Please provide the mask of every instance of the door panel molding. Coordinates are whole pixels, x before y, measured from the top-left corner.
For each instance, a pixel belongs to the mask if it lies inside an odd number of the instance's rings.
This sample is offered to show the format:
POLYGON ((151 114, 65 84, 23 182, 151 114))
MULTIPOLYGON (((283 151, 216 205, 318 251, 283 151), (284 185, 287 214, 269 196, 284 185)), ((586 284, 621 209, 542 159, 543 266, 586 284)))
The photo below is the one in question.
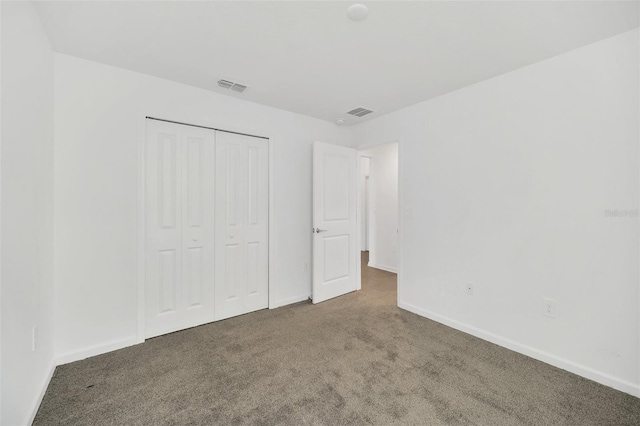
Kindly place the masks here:
POLYGON ((216 285, 215 310, 215 319, 219 320, 269 307, 268 267, 269 255, 268 141, 244 135, 220 133, 216 138, 216 198, 225 200, 225 205, 217 208, 215 214, 216 240, 215 244, 216 262, 216 283, 226 282, 223 286, 216 285))
POLYGON ((145 213, 145 339, 213 321, 214 274, 212 261, 206 263, 205 258, 213 259, 214 247, 214 169, 214 153, 215 133, 209 130, 161 122, 151 122, 147 128, 146 136, 145 213), (198 300, 194 301, 194 294, 198 294, 198 300))

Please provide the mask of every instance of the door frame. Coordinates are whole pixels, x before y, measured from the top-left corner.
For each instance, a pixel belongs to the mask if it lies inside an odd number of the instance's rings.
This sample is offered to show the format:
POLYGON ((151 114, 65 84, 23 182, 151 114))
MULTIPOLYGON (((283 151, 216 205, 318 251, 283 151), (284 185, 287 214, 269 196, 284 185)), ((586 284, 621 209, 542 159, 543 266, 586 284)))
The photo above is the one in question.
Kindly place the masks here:
MULTIPOLYGON (((361 231, 365 229, 365 235, 360 236, 361 242, 364 241, 367 252, 369 247, 369 220, 370 182, 370 175, 367 175, 363 181, 366 186, 359 185, 360 195, 359 200, 360 204, 360 213, 358 216, 362 222, 359 222, 361 231)), ((359 180, 362 176, 362 159, 366 158, 370 161, 372 157, 361 154, 362 150, 357 150, 358 154, 358 163, 360 167, 359 180)), ((370 163, 369 165, 369 174, 370 172, 370 163)))
MULTIPOLYGON (((361 199, 363 190, 361 180, 361 164, 362 152, 379 147, 395 143, 398 145, 398 196, 397 215, 398 221, 397 223, 398 229, 396 253, 397 252, 397 304, 402 300, 401 296, 402 290, 402 230, 403 219, 402 212, 403 198, 402 181, 403 177, 402 156, 402 142, 400 137, 386 142, 359 145, 354 148, 358 151, 357 172, 358 176, 357 183, 357 198, 361 199)), ((358 202, 356 219, 357 223, 357 238, 359 242, 362 237, 362 223, 363 219, 361 206, 358 202)), ((360 246, 358 245, 356 256, 357 262, 358 279, 357 284, 357 290, 361 290, 361 273, 362 267, 360 246)))
POLYGON ((146 154, 146 124, 149 117, 174 123, 178 125, 189 125, 209 128, 213 131, 225 131, 263 138, 267 140, 268 150, 268 263, 268 309, 272 309, 276 306, 273 299, 274 293, 270 288, 273 281, 273 255, 275 251, 274 239, 275 231, 273 198, 274 194, 273 159, 273 145, 270 137, 253 135, 241 130, 230 130, 207 120, 197 119, 186 117, 178 117, 174 114, 167 114, 151 111, 139 112, 138 119, 138 151, 137 232, 137 314, 136 343, 143 343, 145 339, 145 325, 146 266, 146 186, 145 172, 146 154))

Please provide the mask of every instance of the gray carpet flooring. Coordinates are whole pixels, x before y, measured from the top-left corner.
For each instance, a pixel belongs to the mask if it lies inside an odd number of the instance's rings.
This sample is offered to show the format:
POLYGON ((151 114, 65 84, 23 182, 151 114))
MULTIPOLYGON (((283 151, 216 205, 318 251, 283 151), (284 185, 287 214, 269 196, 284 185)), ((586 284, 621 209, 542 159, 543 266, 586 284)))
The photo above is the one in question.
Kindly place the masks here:
POLYGON ((151 339, 146 343, 56 368, 34 425, 331 425, 398 424, 415 425, 640 425, 640 399, 635 398, 397 308, 395 275, 364 267, 363 290, 316 305, 305 302, 273 310, 265 310, 151 339))

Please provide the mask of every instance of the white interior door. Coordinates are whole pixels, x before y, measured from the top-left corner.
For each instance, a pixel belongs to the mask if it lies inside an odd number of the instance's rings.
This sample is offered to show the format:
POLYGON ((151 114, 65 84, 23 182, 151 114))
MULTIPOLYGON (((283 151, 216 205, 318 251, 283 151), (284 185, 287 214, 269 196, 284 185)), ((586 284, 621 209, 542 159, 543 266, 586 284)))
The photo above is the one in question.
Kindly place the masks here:
POLYGON ((268 140, 225 132, 216 132, 216 202, 215 227, 216 231, 215 256, 215 319, 219 320, 268 307, 268 140))
POLYGON ((145 173, 146 177, 146 240, 145 337, 152 337, 213 321, 214 273, 213 269, 214 213, 214 131, 200 128, 152 120, 147 120, 145 173))
POLYGON ((356 192, 357 152, 353 149, 319 142, 315 142, 313 148, 313 269, 312 301, 316 303, 356 290, 357 286, 357 233, 356 210, 357 197, 356 192))

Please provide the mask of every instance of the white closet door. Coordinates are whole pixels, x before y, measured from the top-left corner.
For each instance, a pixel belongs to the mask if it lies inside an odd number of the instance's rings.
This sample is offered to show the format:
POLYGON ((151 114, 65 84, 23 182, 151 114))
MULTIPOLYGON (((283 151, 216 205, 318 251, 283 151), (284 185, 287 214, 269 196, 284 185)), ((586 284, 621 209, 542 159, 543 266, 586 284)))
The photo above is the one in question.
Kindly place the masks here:
POLYGON ((216 232, 215 255, 215 319, 219 320, 261 309, 268 308, 268 140, 224 132, 216 132, 216 205, 215 224, 216 232))
POLYGON ((148 338, 213 321, 214 297, 213 245, 214 227, 214 153, 215 131, 153 120, 147 120, 146 155, 146 243, 145 334, 148 338))

